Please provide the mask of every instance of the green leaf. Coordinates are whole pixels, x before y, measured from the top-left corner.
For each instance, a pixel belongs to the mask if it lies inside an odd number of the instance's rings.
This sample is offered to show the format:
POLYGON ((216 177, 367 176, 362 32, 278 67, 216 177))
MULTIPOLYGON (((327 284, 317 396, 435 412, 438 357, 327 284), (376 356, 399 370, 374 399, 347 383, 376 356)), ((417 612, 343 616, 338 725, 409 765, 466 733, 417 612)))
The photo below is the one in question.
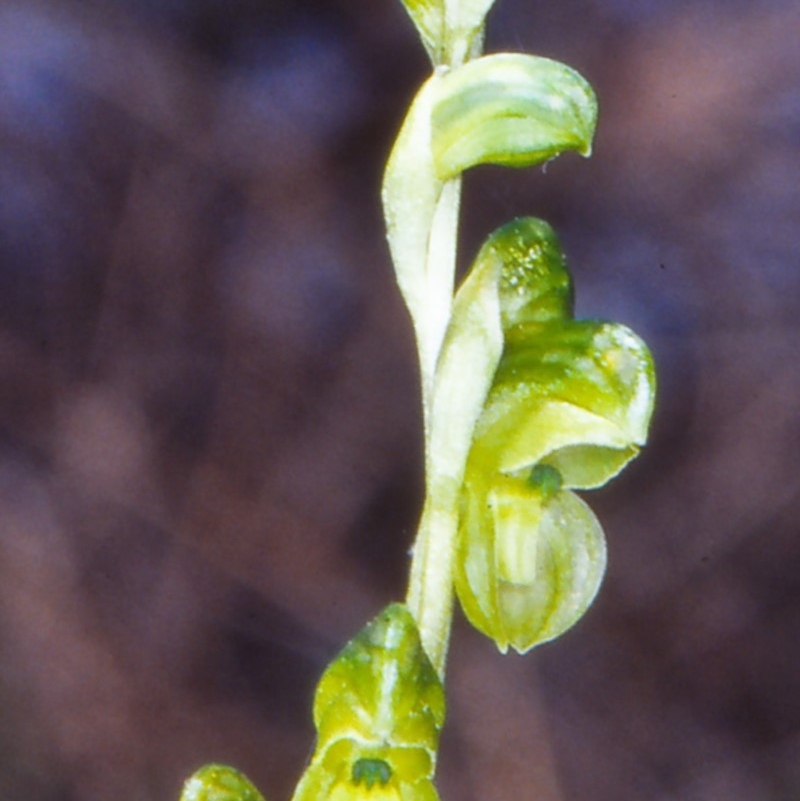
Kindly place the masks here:
POLYGON ((414 619, 403 604, 393 604, 385 610, 348 644, 325 671, 317 688, 314 704, 314 720, 318 736, 315 753, 294 794, 294 801, 344 801, 401 799, 405 801, 439 801, 433 782, 440 731, 444 721, 445 705, 442 685, 421 644, 414 619))
POLYGON ((589 155, 596 116, 596 103, 591 88, 575 71, 550 60, 516 54, 500 54, 477 59, 453 70, 437 72, 423 85, 410 107, 386 166, 382 194, 388 239, 398 284, 412 319, 420 353, 424 388, 426 394, 448 322, 453 289, 455 241, 440 242, 435 235, 437 219, 458 212, 457 178, 464 169, 486 162, 520 167, 540 163, 572 148, 589 155))
POLYGON ((431 109, 441 77, 434 74, 420 89, 409 110, 388 160, 384 176, 382 195, 388 240, 398 285, 412 319, 420 356, 424 392, 428 389, 424 384, 431 381, 438 353, 448 322, 452 300, 454 273, 454 253, 449 254, 449 261, 433 253, 432 232, 436 212, 446 185, 436 177, 431 150, 431 109))
POLYGON ((180 801, 265 801, 260 793, 244 775, 232 768, 224 765, 210 764, 199 769, 185 782, 180 801))
POLYGON ((438 88, 432 123, 434 161, 438 179, 447 180, 476 165, 489 163, 517 167, 530 166, 547 161, 568 150, 575 150, 585 156, 590 155, 597 114, 596 98, 589 84, 576 71, 556 61, 524 54, 501 53, 475 59, 445 74, 438 88))

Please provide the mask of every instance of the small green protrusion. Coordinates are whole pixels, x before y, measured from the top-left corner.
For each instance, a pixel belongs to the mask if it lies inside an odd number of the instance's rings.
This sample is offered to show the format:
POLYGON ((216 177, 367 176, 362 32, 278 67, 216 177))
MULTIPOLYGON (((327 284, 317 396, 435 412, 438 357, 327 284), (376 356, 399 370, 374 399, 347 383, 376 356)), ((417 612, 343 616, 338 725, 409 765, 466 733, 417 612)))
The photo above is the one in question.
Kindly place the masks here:
POLYGON ((528 484, 537 489, 545 500, 549 499, 561 490, 563 482, 562 476, 559 470, 551 465, 543 463, 539 463, 532 468, 528 477, 528 484))
POLYGON ((391 780, 392 772, 390 765, 385 760, 374 758, 360 758, 353 764, 352 775, 353 783, 357 785, 363 782, 368 790, 375 784, 385 785, 391 780))
POLYGON ((217 764, 209 764, 199 769, 185 782, 180 801, 264 801, 263 797, 246 776, 229 766, 217 764))

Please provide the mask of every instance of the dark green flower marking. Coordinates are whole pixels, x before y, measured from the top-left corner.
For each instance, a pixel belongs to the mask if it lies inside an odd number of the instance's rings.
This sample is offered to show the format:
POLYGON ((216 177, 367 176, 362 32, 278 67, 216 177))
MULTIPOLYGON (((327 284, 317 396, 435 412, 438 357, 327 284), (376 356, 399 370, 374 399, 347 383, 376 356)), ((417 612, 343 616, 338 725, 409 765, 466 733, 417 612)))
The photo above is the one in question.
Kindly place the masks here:
POLYGON ((360 758, 353 764, 352 777, 353 783, 357 785, 363 783, 365 784, 367 789, 371 789, 374 784, 386 785, 391 778, 392 774, 391 768, 385 760, 372 758, 360 758))

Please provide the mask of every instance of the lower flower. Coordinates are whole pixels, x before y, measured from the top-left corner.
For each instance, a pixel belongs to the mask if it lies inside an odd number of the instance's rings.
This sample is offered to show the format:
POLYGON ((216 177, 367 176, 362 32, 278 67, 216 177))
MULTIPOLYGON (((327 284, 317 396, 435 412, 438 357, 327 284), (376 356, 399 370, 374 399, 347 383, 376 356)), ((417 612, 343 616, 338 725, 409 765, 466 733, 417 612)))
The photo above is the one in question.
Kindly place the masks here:
MULTIPOLYGON (((465 509, 462 518, 456 585, 462 607, 474 626, 495 641, 503 653, 510 647, 520 653, 558 636, 574 624, 590 606, 601 584, 606 562, 605 540, 601 526, 588 505, 569 490, 552 489, 517 478, 500 476, 488 492, 465 490, 465 509)), ((557 471, 546 465, 538 465, 551 475, 557 471)))

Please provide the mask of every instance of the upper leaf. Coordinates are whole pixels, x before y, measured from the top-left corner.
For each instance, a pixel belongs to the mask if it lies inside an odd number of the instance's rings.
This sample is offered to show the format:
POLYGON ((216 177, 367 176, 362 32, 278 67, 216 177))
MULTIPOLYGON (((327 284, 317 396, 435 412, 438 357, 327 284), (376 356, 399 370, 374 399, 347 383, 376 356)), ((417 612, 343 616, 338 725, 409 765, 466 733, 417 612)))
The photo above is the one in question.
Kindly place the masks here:
POLYGON ((434 161, 438 177, 443 180, 452 177, 477 164, 491 163, 516 167, 531 166, 551 159, 564 151, 575 150, 585 156, 590 155, 597 115, 596 97, 590 85, 574 70, 556 61, 524 54, 500 53, 475 59, 445 74, 437 90, 438 99, 434 106, 432 124, 434 161))
POLYGON ((431 148, 431 109, 441 77, 435 73, 421 87, 406 116, 387 163, 383 181, 382 196, 388 241, 394 265, 397 283, 410 314, 418 346, 424 382, 431 381, 439 347, 447 325, 452 297, 453 278, 451 265, 435 262, 430 258, 431 234, 436 209, 445 184, 436 177, 431 148))

